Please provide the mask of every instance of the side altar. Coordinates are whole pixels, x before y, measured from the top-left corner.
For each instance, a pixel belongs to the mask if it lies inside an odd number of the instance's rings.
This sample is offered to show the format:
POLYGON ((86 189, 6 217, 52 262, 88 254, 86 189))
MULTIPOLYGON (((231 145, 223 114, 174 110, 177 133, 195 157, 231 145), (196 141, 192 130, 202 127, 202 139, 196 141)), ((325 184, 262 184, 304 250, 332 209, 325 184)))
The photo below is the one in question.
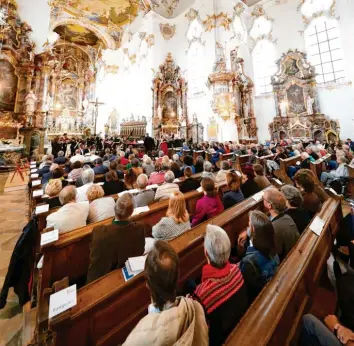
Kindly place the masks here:
POLYGON ((294 140, 326 140, 330 142, 339 140, 340 127, 338 120, 330 119, 320 112, 317 92, 316 87, 316 76, 315 69, 307 62, 305 54, 297 50, 290 50, 285 54, 283 54, 281 58, 277 63, 278 67, 278 71, 272 78, 272 83, 275 97, 276 111, 276 116, 273 121, 269 126, 271 138, 283 139, 290 138, 294 140))

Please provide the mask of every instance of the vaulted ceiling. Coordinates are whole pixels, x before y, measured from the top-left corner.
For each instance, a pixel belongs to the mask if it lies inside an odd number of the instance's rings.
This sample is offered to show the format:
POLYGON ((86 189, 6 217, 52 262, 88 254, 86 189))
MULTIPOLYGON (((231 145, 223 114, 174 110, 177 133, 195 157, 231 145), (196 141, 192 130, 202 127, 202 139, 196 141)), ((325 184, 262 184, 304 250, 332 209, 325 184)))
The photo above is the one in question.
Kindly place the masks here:
MULTIPOLYGON (((154 11, 162 16, 166 18, 174 18, 178 16, 194 4, 195 0, 143 0, 143 2, 148 3, 153 11, 154 11)), ((212 0, 207 0, 210 1, 212 0)))

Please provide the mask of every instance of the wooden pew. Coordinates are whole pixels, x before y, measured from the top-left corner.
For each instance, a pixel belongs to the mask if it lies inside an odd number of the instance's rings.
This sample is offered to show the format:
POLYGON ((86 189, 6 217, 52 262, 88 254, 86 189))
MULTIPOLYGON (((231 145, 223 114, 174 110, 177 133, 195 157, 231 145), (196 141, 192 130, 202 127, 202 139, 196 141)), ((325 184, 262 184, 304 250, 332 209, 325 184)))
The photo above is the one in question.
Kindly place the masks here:
POLYGON ((314 162, 310 162, 310 168, 311 170, 315 175, 317 179, 317 183, 322 185, 322 183, 320 181, 320 177, 322 172, 326 172, 326 161, 329 161, 331 158, 331 154, 328 154, 314 162))
POLYGON ((275 176, 279 179, 281 179, 284 184, 288 184, 293 185, 293 181, 291 179, 287 174, 289 165, 290 166, 296 166, 296 162, 299 161, 301 162, 301 156, 299 155, 297 156, 292 157, 285 159, 280 159, 280 169, 276 170, 273 172, 275 176))
POLYGON ((326 201, 318 215, 325 223, 324 229, 319 237, 308 228, 282 264, 275 276, 262 291, 253 303, 235 329, 229 336, 225 344, 229 346, 238 345, 290 345, 298 334, 302 316, 310 311, 310 307, 316 292, 320 278, 326 268, 326 263, 333 244, 333 238, 339 229, 339 223, 342 217, 341 199, 337 196, 326 201))
POLYGON ((350 165, 348 165, 349 179, 348 189, 350 193, 351 198, 354 198, 354 166, 350 165))
POLYGON ((196 161, 199 156, 203 156, 204 151, 202 150, 198 150, 200 151, 193 151, 193 159, 195 165, 196 163, 196 161))
POLYGON ((267 160, 273 160, 274 156, 274 154, 270 154, 270 155, 259 157, 260 156, 256 156, 256 163, 261 165, 264 166, 265 166, 267 160))
MULTIPOLYGON (((78 346, 91 344, 96 345, 116 345, 123 342, 137 323, 147 312, 147 307, 150 302, 150 298, 143 273, 125 283, 122 275, 122 271, 118 269, 79 290, 77 300, 78 304, 69 311, 49 321, 51 330, 56 333, 56 345, 74 345, 78 346)), ((220 215, 202 224, 183 234, 170 242, 179 255, 180 259, 180 270, 179 287, 183 286, 187 279, 194 279, 200 276, 202 267, 206 262, 204 254, 203 243, 207 224, 211 223, 223 227, 228 234, 232 243, 235 243, 239 233, 247 227, 249 211, 262 208, 264 200, 256 201, 252 197, 234 207, 229 209, 220 215)))
POLYGON ((235 167, 238 171, 242 172, 242 167, 248 162, 251 156, 252 155, 236 155, 236 162, 235 167))

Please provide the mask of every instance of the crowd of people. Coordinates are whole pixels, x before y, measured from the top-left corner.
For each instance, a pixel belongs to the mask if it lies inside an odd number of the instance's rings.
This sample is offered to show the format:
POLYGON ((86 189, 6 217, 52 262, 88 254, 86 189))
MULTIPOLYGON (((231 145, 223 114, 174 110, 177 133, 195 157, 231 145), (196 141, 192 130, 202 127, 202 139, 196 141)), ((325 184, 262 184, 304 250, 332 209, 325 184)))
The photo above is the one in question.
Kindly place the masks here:
MULTIPOLYGON (((204 345, 221 345, 262 289, 274 276, 280 264, 295 245, 315 214, 319 212, 328 196, 316 182, 316 177, 309 168, 309 161, 314 161, 328 154, 336 154, 337 160, 329 161, 328 172, 322 173, 321 180, 329 184, 338 178, 349 176, 345 165, 352 159, 353 142, 333 147, 317 143, 270 143, 266 145, 242 145, 230 143, 204 143, 188 146, 189 154, 177 153, 170 158, 164 150, 146 150, 130 146, 113 149, 107 147, 98 152, 94 144, 87 150, 75 149, 72 155, 66 156, 64 150, 58 151, 56 156, 46 154, 38 169, 50 208, 62 207, 47 217, 47 227, 53 226, 62 234, 94 222, 112 218, 112 224, 93 227, 87 284, 117 268, 123 267, 128 258, 146 254, 145 275, 151 298, 148 315, 133 330, 124 345, 150 344, 163 345, 166 340, 171 340, 169 344, 204 345), (187 296, 177 294, 179 267, 178 255, 167 242, 243 201, 267 187, 263 199, 263 212, 256 210, 250 213, 248 230, 240 230, 237 244, 231 244, 228 234, 218 226, 208 225, 204 242, 204 248, 207 264, 203 267, 201 279, 188 284, 187 296), (134 209, 168 199, 168 209, 165 216, 153 227, 131 220, 134 209), (279 160, 294 156, 300 156, 299 163, 287 172, 295 184, 282 186, 280 190, 269 187, 271 174, 279 168, 279 160), (249 155, 249 160, 240 172, 232 169, 230 162, 221 159, 221 155, 232 152, 236 155, 249 155), (184 194, 201 188, 203 194, 197 202, 194 215, 189 215, 184 194), (257 157, 270 156, 264 167, 256 162, 257 157), (104 182, 100 185, 94 183, 96 175, 104 175, 104 182), (194 149, 201 153, 195 161, 191 155, 194 149), (115 201, 111 195, 127 191, 115 201), (211 163, 205 159, 206 150, 212 155, 211 163), (221 195, 217 190, 220 186, 228 187, 221 195), (69 179, 63 179, 66 172, 69 179), (157 184, 154 189, 148 186, 157 184), (183 181, 175 180, 183 177, 183 181)), ((304 337, 310 338, 310 325, 315 323, 312 317, 306 317, 304 330, 308 332, 304 337)))

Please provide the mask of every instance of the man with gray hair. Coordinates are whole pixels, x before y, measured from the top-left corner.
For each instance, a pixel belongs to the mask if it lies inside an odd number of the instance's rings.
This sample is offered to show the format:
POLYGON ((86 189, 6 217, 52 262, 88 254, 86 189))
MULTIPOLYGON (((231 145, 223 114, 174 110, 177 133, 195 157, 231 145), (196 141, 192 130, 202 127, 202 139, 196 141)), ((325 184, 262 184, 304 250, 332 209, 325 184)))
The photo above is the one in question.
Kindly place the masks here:
POLYGON ((53 176, 52 177, 52 172, 59 167, 59 165, 55 163, 51 164, 51 165, 48 173, 46 173, 42 176, 41 183, 43 186, 43 190, 45 190, 45 186, 44 186, 53 176))
POLYGON ((139 192, 139 193, 134 196, 134 204, 135 208, 139 207, 143 207, 153 203, 154 201, 155 195, 155 191, 151 189, 146 190, 146 188, 148 184, 148 178, 146 174, 140 174, 137 179, 137 184, 139 192))
POLYGON ((265 208, 269 211, 275 232, 275 236, 277 252, 281 262, 285 258, 292 248, 296 243, 299 238, 299 232, 296 225, 294 221, 290 216, 285 213, 286 209, 286 200, 283 194, 275 188, 272 188, 265 191, 263 201, 265 208))
POLYGON ((107 274, 114 269, 124 267, 125 263, 129 257, 133 257, 142 256, 144 252, 145 242, 145 236, 151 235, 151 227, 131 220, 134 209, 134 203, 132 194, 126 193, 117 199, 115 207, 115 217, 111 224, 96 226, 93 230, 90 251, 90 261, 87 278, 87 284, 107 274))
POLYGON ((174 154, 172 158, 173 162, 175 162, 180 166, 178 167, 182 168, 183 164, 181 160, 180 161, 180 156, 178 154, 174 154))
POLYGON ((218 171, 215 179, 215 183, 219 184, 222 183, 226 183, 226 175, 229 171, 230 169, 230 165, 228 161, 221 161, 220 166, 221 169, 218 171))
POLYGON ((202 268, 202 282, 196 288, 194 294, 202 304, 206 313, 206 318, 209 323, 209 341, 210 345, 222 345, 230 333, 246 311, 248 306, 247 290, 238 264, 231 264, 229 261, 231 250, 231 242, 226 232, 220 227, 213 225, 208 225, 206 231, 204 243, 204 251, 208 263, 202 268))
POLYGON ((61 164, 65 164, 67 160, 67 159, 64 155, 64 151, 60 151, 58 152, 58 156, 54 161, 54 163, 61 164))
POLYGON ((41 177, 45 174, 49 172, 50 170, 50 166, 52 165, 54 158, 54 156, 52 155, 48 155, 45 157, 45 161, 40 166, 37 172, 38 176, 41 177))
POLYGON ((155 201, 160 201, 169 199, 172 192, 179 191, 179 187, 175 182, 174 184, 175 177, 174 173, 172 171, 168 171, 165 173, 164 180, 165 182, 157 188, 155 196, 155 201))
POLYGON ((80 149, 78 149, 75 151, 75 155, 70 158, 70 162, 73 163, 76 161, 85 162, 85 158, 81 153, 80 149))
POLYGON ((306 209, 302 208, 303 200, 302 194, 301 194, 300 190, 290 185, 284 185, 281 190, 286 200, 287 210, 286 208, 285 214, 289 215, 294 221, 297 227, 300 234, 301 235, 309 224, 311 220, 311 215, 306 209))
POLYGON ((78 202, 87 201, 87 198, 86 193, 90 186, 92 186, 94 182, 95 176, 94 170, 90 168, 83 170, 83 171, 81 175, 82 183, 83 181, 83 186, 77 188, 77 200, 78 202))
POLYGON ((203 168, 204 170, 202 174, 202 178, 210 178, 214 180, 215 180, 215 176, 212 172, 212 166, 211 162, 207 161, 204 161, 203 168))
POLYGON ((70 185, 60 191, 59 198, 60 202, 63 206, 58 211, 51 214, 47 217, 47 223, 46 227, 54 227, 54 229, 58 229, 60 234, 66 233, 86 225, 86 221, 88 217, 89 210, 89 206, 88 202, 84 203, 76 203, 77 190, 74 186, 70 185))

